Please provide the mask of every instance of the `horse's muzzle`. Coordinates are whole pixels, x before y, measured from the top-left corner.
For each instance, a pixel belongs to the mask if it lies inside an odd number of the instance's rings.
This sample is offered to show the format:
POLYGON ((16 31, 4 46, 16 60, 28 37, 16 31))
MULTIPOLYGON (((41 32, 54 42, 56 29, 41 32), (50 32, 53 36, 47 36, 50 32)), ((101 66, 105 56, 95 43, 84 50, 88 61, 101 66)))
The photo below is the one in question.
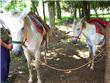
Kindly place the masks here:
POLYGON ((17 56, 20 56, 22 54, 23 50, 21 47, 20 48, 12 49, 13 54, 17 56))
POLYGON ((73 44, 76 44, 77 42, 77 38, 73 38, 72 40, 73 44))

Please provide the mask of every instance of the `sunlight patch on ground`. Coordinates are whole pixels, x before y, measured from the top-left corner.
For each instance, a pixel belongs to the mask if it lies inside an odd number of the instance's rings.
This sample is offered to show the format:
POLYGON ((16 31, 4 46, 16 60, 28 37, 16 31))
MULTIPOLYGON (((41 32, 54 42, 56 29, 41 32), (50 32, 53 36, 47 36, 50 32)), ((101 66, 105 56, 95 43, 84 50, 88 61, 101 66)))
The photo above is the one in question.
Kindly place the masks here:
POLYGON ((73 58, 78 59, 82 59, 76 55, 73 55, 73 58))
POLYGON ((73 58, 78 59, 85 58, 89 58, 89 52, 87 51, 83 52, 79 50, 77 50, 77 51, 79 55, 73 55, 73 58))
POLYGON ((89 52, 87 51, 84 52, 80 51, 79 50, 79 55, 83 58, 89 58, 89 52))
MULTIPOLYGON (((49 57, 53 58, 57 56, 57 53, 53 52, 50 52, 46 53, 47 58, 48 57, 49 57)), ((41 52, 42 55, 45 55, 46 54, 44 52, 41 52)))

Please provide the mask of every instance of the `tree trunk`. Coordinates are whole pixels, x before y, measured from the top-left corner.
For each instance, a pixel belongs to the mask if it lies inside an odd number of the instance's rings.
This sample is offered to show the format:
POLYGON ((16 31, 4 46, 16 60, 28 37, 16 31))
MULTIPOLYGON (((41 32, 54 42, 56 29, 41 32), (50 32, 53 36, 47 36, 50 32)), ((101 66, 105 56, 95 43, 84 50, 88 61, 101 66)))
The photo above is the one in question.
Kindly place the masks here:
POLYGON ((81 8, 79 8, 79 18, 82 18, 82 15, 81 8))
POLYGON ((76 14, 77 10, 75 6, 73 14, 74 12, 74 15, 73 15, 75 19, 77 18, 76 14))
POLYGON ((94 9, 96 16, 98 19, 98 15, 97 10, 94 6, 93 10, 94 9))
POLYGON ((60 19, 61 19, 61 9, 60 2, 58 1, 56 1, 56 5, 57 11, 57 18, 60 19))
POLYGON ((109 23, 107 27, 108 27, 106 30, 106 50, 107 54, 106 65, 105 78, 105 82, 103 83, 110 83, 110 20, 109 23))
POLYGON ((44 1, 42 0, 43 11, 44 21, 46 23, 45 11, 45 8, 44 1))
POLYGON ((36 14, 36 12, 39 17, 38 9, 37 11, 37 6, 36 6, 34 1, 32 1, 32 6, 33 4, 34 9, 31 9, 31 12, 35 14, 36 14))
POLYGON ((54 22, 55 24, 55 5, 54 1, 48 1, 48 5, 49 17, 49 23, 51 28, 54 28, 55 26, 54 22))
POLYGON ((83 1, 83 11, 84 15, 86 18, 86 20, 90 18, 90 11, 89 2, 87 1, 83 1))

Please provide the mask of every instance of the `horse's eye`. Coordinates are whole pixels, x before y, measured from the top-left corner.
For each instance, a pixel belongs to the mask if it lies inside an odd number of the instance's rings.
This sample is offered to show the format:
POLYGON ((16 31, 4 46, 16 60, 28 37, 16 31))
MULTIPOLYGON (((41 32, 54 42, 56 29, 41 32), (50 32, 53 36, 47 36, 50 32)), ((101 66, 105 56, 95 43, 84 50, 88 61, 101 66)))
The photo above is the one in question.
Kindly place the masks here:
POLYGON ((21 30, 22 30, 23 32, 24 28, 23 26, 21 30))
POLYGON ((76 30, 79 31, 81 29, 79 28, 76 30))

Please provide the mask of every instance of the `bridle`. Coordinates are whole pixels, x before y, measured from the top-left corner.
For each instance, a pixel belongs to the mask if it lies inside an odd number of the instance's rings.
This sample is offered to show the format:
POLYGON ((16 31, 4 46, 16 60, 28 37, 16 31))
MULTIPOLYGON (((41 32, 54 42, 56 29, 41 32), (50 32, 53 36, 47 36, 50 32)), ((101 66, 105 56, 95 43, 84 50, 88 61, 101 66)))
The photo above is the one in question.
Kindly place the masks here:
POLYGON ((81 39, 78 37, 81 35, 83 28, 81 26, 81 30, 79 34, 78 35, 78 36, 73 36, 74 38, 79 39, 81 39))
POLYGON ((82 34, 81 33, 85 36, 85 34, 81 31, 85 28, 87 27, 83 27, 84 22, 83 24, 82 22, 82 26, 79 34, 77 35, 79 36, 73 36, 74 38, 79 39, 81 39, 78 37, 82 34))

